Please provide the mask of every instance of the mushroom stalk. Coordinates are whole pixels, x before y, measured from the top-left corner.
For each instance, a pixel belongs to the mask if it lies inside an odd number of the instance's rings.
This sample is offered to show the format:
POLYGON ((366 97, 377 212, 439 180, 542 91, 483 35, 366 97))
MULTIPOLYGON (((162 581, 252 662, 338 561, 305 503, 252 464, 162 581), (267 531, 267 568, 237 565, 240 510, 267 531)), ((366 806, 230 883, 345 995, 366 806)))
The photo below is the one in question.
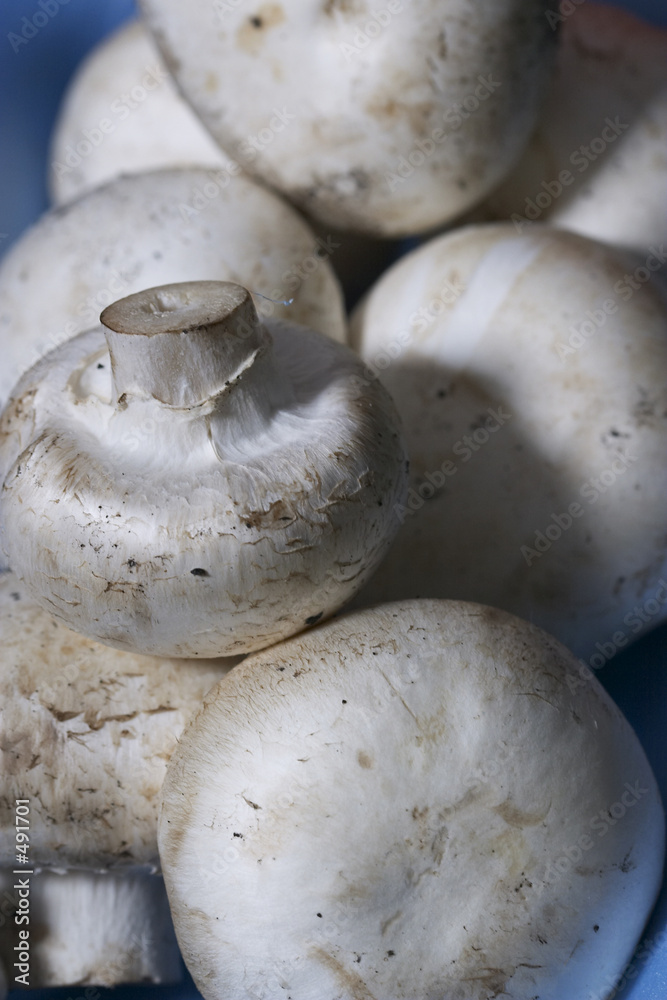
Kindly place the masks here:
MULTIPOLYGON (((182 974, 179 951, 175 938, 162 878, 144 869, 99 873, 72 870, 62 873, 45 870, 35 873, 30 879, 30 906, 33 924, 40 930, 30 940, 29 987, 40 988, 83 984, 109 987, 123 983, 172 983, 181 981, 182 974)), ((0 958, 10 970, 16 957, 17 927, 12 920, 7 922, 0 937, 0 958)), ((0 885, 10 897, 16 877, 9 872, 0 872, 0 885)))
POLYGON ((264 366, 258 363, 271 346, 270 335, 260 324, 249 292, 240 286, 229 283, 202 282, 150 289, 115 303, 104 310, 101 317, 110 354, 115 403, 122 410, 130 397, 145 399, 153 398, 172 408, 191 409, 231 393, 235 384, 243 377, 245 392, 258 389, 257 373, 264 377, 264 366))

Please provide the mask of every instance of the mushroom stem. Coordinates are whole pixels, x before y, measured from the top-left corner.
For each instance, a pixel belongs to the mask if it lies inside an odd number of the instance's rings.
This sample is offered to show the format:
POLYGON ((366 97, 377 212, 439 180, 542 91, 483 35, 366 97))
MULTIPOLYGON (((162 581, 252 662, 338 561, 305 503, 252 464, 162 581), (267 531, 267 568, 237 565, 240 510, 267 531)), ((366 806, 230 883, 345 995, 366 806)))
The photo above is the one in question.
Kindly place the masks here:
POLYGON ((129 296, 107 307, 101 315, 111 359, 114 392, 117 408, 124 409, 130 397, 145 399, 153 398, 173 408, 192 409, 226 394, 244 376, 244 387, 249 387, 248 373, 255 363, 271 350, 271 337, 259 321, 250 293, 244 287, 228 282, 197 281, 148 289, 129 296))
MULTIPOLYGON (((39 988, 83 984, 106 986, 137 982, 172 983, 182 979, 180 956, 171 921, 163 880, 145 869, 129 871, 98 873, 68 869, 64 874, 43 870, 30 878, 30 909, 31 925, 29 986, 39 988)), ((10 969, 14 960, 18 929, 12 920, 6 923, 0 935, 0 959, 10 969)), ((3 897, 10 898, 16 877, 8 872, 0 872, 0 886, 4 888, 3 897)))

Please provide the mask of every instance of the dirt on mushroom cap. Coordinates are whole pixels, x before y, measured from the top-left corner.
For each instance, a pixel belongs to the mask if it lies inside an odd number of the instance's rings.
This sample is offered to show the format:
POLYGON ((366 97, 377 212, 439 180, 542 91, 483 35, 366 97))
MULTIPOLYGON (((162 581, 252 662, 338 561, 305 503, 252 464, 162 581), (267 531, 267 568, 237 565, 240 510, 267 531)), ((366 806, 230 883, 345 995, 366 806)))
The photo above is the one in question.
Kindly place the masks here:
POLYGON ((329 994, 348 998, 481 1000, 499 993, 515 998, 581 996, 614 979, 629 958, 660 886, 664 848, 664 818, 657 788, 641 748, 620 712, 596 682, 574 695, 566 681, 578 661, 547 634, 501 611, 453 602, 425 601, 383 606, 347 616, 249 658, 212 690, 178 746, 165 781, 159 833, 160 851, 177 934, 186 962, 206 999, 260 995, 283 988, 296 1000, 315 1000, 329 994))

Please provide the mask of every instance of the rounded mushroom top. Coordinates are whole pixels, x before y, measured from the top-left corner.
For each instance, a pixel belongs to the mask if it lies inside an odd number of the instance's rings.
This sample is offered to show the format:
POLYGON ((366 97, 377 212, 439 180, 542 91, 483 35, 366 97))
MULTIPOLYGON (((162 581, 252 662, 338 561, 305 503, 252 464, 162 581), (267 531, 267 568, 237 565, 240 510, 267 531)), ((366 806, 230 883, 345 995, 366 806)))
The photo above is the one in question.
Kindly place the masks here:
POLYGON ((210 691, 171 759, 162 791, 158 844, 179 943, 193 978, 207 999, 277 995, 278 985, 295 1000, 317 1000, 325 996, 483 1000, 493 994, 550 1000, 596 995, 618 976, 630 957, 660 887, 664 846, 664 817, 657 787, 642 749, 629 725, 596 681, 574 692, 567 680, 577 672, 578 660, 550 636, 511 615, 478 605, 441 601, 413 601, 348 615, 245 660, 210 691))
POLYGON ((228 283, 192 282, 138 292, 103 312, 105 327, 77 337, 43 359, 21 380, 0 422, 0 471, 4 484, 0 508, 7 558, 38 602, 73 628, 119 648, 173 656, 230 656, 270 644, 332 613, 358 590, 384 554, 398 525, 394 507, 404 494, 407 464, 394 406, 381 384, 364 379, 364 365, 350 350, 315 332, 276 321, 261 325, 246 289, 228 283))
POLYGON ((413 0, 377 10, 370 0, 292 0, 288 3, 230 3, 211 6, 210 0, 191 0, 186 9, 178 0, 142 0, 142 9, 178 85, 222 147, 248 170, 267 181, 323 223, 391 237, 423 231, 450 220, 485 195, 502 179, 530 134, 551 66, 550 56, 555 36, 545 17, 546 0, 448 0, 413 0))
POLYGON ((510 223, 462 228, 436 238, 401 259, 378 281, 351 320, 351 337, 371 368, 377 371, 392 395, 403 420, 411 462, 411 485, 398 538, 382 568, 359 599, 367 602, 424 596, 469 599, 500 606, 540 624, 588 660, 620 629, 628 640, 665 617, 661 581, 667 570, 667 468, 667 307, 649 279, 665 259, 660 247, 639 266, 629 255, 576 235, 539 224, 520 234, 510 223), (654 611, 638 624, 632 610, 650 600, 654 611))
POLYGON ((234 659, 198 663, 137 655, 109 648, 69 630, 36 605, 13 572, 0 574, 0 702, 3 707, 0 716, 0 867, 15 867, 15 800, 27 800, 29 811, 29 857, 33 867, 105 869, 109 867, 158 864, 156 835, 158 796, 168 761, 187 720, 200 705, 206 691, 238 661, 234 659))
POLYGON ((76 72, 64 96, 51 140, 48 181, 53 203, 62 204, 123 174, 186 165, 224 169, 229 160, 179 93, 150 34, 139 20, 124 24, 94 48, 76 72))
POLYGON ((667 235, 667 157, 664 152, 667 141, 667 31, 612 5, 587 2, 562 19, 556 69, 540 121, 517 165, 472 216, 477 219, 512 218, 521 231, 537 220, 646 254, 652 243, 660 244, 667 235))
POLYGON ((55 346, 96 325, 101 310, 119 298, 149 287, 193 280, 226 280, 239 283, 253 291, 260 316, 282 318, 311 327, 343 342, 346 337, 346 322, 341 291, 328 259, 338 244, 317 239, 303 219, 279 198, 244 175, 235 167, 233 171, 198 168, 162 170, 122 177, 61 208, 46 213, 10 250, 0 263, 0 335, 3 345, 3 365, 0 374, 0 406, 4 404, 20 375, 55 346))

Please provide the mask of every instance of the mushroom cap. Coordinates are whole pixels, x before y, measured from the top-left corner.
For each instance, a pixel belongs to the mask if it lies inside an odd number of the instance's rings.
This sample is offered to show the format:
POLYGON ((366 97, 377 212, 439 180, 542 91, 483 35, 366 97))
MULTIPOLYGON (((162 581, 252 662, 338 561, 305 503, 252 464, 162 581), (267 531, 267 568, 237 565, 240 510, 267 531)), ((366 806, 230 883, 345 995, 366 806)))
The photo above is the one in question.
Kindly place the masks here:
POLYGON ((106 309, 102 319, 113 331, 93 330, 61 345, 22 378, 0 422, 0 478, 4 483, 0 507, 5 555, 36 601, 75 630, 119 648, 166 656, 231 656, 264 647, 333 613, 363 585, 385 554, 398 526, 394 505, 404 499, 408 468, 396 410, 381 384, 366 385, 362 361, 347 348, 316 332, 275 320, 250 328, 245 310, 254 310, 247 290, 226 282, 194 282, 147 290, 106 309), (219 337, 213 320, 209 331, 195 302, 217 309, 227 294, 233 306, 232 319, 222 310, 219 337), (131 316, 136 307, 143 320, 123 333, 116 307, 131 316), (240 322, 238 338, 224 325, 240 322), (226 369, 225 350, 231 351, 231 369, 226 369))
POLYGON ((631 263, 620 253, 579 236, 540 225, 519 235, 509 223, 463 229, 436 239, 403 258, 375 285, 352 319, 352 335, 360 353, 389 389, 403 420, 412 470, 407 504, 399 512, 403 523, 387 558, 357 600, 360 604, 422 596, 474 600, 502 607, 545 628, 596 667, 616 632, 623 645, 664 619, 667 611, 667 378, 667 306, 647 280, 651 268, 631 263))
POLYGON ((196 165, 201 167, 222 168, 229 160, 179 93, 150 34, 139 20, 125 24, 95 47, 76 72, 65 93, 51 140, 48 180, 53 202, 62 204, 123 174, 176 166, 196 165))
POLYGON ((546 0, 447 0, 414 0, 377 10, 370 0, 291 0, 290 4, 266 3, 251 5, 194 0, 186 7, 177 0, 142 0, 140 7, 180 88, 222 147, 252 173, 267 181, 321 222, 377 235, 398 236, 427 230, 463 212, 493 188, 515 162, 532 129, 550 69, 554 34, 545 16, 546 0))
POLYGON ((288 205, 244 175, 198 168, 174 169, 122 177, 68 205, 47 213, 13 246, 0 265, 0 338, 3 344, 3 365, 0 374, 0 405, 4 405, 15 382, 44 352, 97 324, 101 309, 124 295, 162 284, 200 279, 239 281, 255 293, 260 315, 287 318, 345 341, 346 325, 341 292, 325 253, 302 218, 288 205), (293 300, 291 306, 261 298, 293 300))
POLYGON ((0 574, 0 703, 4 707, 0 717, 0 868, 16 867, 15 800, 30 799, 29 857, 36 867, 100 869, 158 864, 156 836, 158 795, 168 760, 187 721, 200 705, 205 693, 237 660, 196 663, 137 655, 119 651, 89 640, 63 626, 31 601, 13 572, 0 574))
POLYGON ((567 682, 579 665, 573 655, 543 631, 498 610, 462 602, 412 601, 350 614, 247 659, 210 691, 173 754, 163 787, 159 826, 160 854, 177 937, 190 972, 206 1000, 277 996, 280 988, 294 1000, 318 1000, 328 996, 390 1000, 485 1000, 491 995, 546 1000, 602 995, 629 959, 660 888, 664 847, 664 817, 657 786, 638 740, 625 719, 595 679, 575 693, 567 682))
POLYGON ((651 243, 665 241, 667 233, 667 30, 647 23, 625 10, 588 1, 562 23, 556 70, 539 123, 518 164, 474 214, 475 219, 505 219, 516 214, 519 226, 527 227, 532 218, 593 238, 646 253, 651 243))

